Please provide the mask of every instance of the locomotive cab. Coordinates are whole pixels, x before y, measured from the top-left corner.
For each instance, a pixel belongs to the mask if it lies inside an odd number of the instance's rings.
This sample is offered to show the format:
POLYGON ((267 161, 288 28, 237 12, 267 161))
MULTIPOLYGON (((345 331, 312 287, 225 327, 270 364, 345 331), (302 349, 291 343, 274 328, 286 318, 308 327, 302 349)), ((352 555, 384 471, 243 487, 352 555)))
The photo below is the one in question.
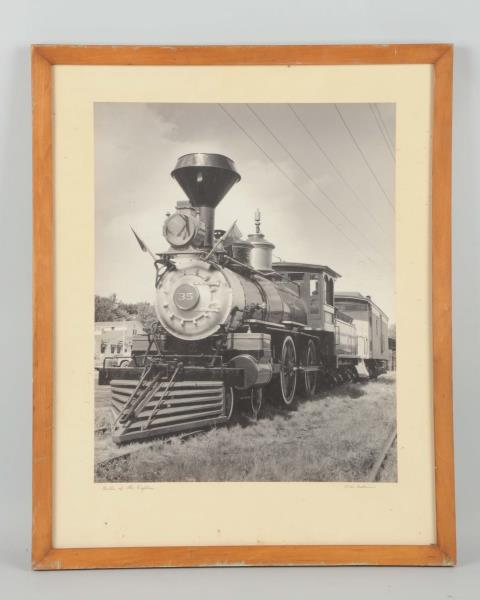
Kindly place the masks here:
POLYGON ((326 266, 301 263, 277 262, 272 265, 274 270, 290 281, 297 284, 300 289, 300 295, 307 308, 307 324, 310 329, 334 333, 335 306, 334 301, 334 285, 340 275, 326 266))

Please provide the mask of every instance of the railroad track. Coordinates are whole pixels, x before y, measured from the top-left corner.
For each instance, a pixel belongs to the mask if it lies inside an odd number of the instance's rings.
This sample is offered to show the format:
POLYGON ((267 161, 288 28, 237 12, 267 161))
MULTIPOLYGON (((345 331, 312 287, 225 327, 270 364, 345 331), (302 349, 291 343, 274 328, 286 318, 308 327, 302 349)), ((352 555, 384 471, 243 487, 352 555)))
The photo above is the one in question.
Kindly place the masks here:
MULTIPOLYGON (((159 439, 141 443, 141 445, 132 449, 125 448, 124 450, 116 448, 114 450, 114 455, 95 463, 95 469, 115 464, 115 463, 128 458, 134 455, 138 452, 152 446, 159 439)), ((177 439, 183 440, 206 433, 206 429, 201 429, 197 430, 191 431, 175 435, 165 439, 164 441, 168 443, 174 439, 179 440, 177 439)), ((98 433, 96 429, 94 433, 98 433)))
MULTIPOLYGON (((101 460, 95 463, 95 469, 109 466, 125 460, 134 455, 139 451, 147 449, 159 441, 159 438, 127 445, 122 448, 109 443, 107 443, 107 436, 111 431, 110 425, 104 425, 94 430, 95 435, 98 439, 103 449, 100 453, 101 460)), ((395 422, 388 431, 387 437, 366 477, 363 481, 372 482, 378 481, 383 467, 391 449, 395 442, 397 435, 395 422)), ((204 434, 209 430, 204 428, 171 435, 162 439, 168 443, 174 440, 185 440, 198 435, 204 434)), ((347 383, 336 387, 340 388, 350 384, 347 383)))
POLYGON ((385 443, 380 452, 369 473, 367 480, 369 482, 374 482, 378 480, 378 477, 384 464, 388 454, 394 443, 397 437, 397 433, 396 422, 391 428, 388 436, 385 443))

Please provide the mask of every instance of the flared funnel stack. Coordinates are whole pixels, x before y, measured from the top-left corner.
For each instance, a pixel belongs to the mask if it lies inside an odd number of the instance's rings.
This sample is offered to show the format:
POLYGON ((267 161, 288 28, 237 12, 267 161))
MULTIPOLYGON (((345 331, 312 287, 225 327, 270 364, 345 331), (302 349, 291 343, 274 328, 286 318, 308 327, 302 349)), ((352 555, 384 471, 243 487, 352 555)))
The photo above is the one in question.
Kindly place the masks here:
POLYGON ((234 162, 229 158, 220 154, 202 153, 191 153, 178 158, 175 168, 171 174, 183 190, 189 199, 192 206, 200 209, 200 217, 206 226, 206 246, 210 247, 213 242, 214 220, 214 212, 216 207, 235 183, 242 179, 235 168, 234 162))

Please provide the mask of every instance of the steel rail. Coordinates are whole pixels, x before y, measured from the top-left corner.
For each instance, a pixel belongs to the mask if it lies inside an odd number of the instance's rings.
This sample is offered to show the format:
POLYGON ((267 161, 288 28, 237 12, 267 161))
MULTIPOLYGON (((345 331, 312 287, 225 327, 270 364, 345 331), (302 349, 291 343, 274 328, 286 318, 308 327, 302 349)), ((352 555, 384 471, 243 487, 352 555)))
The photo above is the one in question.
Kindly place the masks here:
POLYGON ((394 443, 397 437, 397 428, 395 422, 391 427, 390 432, 382 449, 374 463, 371 469, 367 478, 367 482, 375 482, 379 474, 388 454, 394 443))

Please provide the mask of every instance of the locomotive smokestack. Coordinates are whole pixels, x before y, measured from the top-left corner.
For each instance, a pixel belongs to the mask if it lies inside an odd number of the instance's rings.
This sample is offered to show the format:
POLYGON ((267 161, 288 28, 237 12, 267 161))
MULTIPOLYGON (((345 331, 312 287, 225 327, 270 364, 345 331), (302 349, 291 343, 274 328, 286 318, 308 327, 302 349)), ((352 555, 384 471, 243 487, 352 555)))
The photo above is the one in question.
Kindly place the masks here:
POLYGON ((206 230, 205 247, 212 247, 213 241, 215 208, 235 183, 237 183, 241 178, 235 167, 234 161, 224 155, 205 153, 192 153, 180 157, 171 175, 177 182, 188 197, 192 206, 198 208, 200 212, 200 218, 204 223, 206 230))

